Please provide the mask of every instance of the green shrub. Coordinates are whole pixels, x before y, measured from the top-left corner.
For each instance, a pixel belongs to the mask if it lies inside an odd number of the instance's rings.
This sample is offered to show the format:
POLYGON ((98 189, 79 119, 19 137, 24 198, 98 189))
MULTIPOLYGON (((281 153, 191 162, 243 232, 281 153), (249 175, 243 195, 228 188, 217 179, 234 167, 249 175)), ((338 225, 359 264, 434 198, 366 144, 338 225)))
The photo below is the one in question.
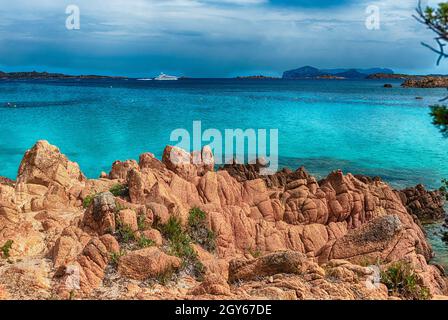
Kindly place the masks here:
POLYGON ((170 249, 171 253, 179 257, 183 258, 192 256, 194 254, 194 250, 191 246, 191 239, 187 233, 183 230, 180 219, 174 217, 170 217, 167 223, 161 227, 161 231, 163 235, 167 238, 170 244, 170 249))
POLYGON ((435 126, 439 128, 443 135, 448 137, 448 107, 444 105, 432 105, 434 106, 430 106, 431 110, 430 114, 433 118, 433 123, 435 126))
POLYGON ((127 207, 123 206, 120 202, 116 201, 115 202, 115 213, 117 214, 122 210, 128 209, 127 207))
POLYGON ((191 244, 192 240, 188 233, 183 230, 182 225, 180 219, 175 217, 171 216, 166 224, 162 225, 158 225, 159 230, 162 234, 168 241, 169 245, 169 253, 178 257, 182 259, 182 269, 188 269, 195 277, 202 277, 204 270, 202 263, 198 259, 197 255, 191 244))
POLYGON ((216 235, 213 231, 209 230, 207 230, 206 247, 209 251, 215 251, 216 249, 216 235))
POLYGON ((159 230, 165 238, 170 239, 178 237, 183 231, 182 230, 182 225, 180 219, 179 219, 175 217, 171 216, 167 222, 168 223, 164 224, 157 223, 157 228, 158 226, 159 230))
POLYGON ((139 214, 137 218, 138 229, 142 231, 147 229, 149 227, 146 222, 146 215, 143 214, 139 214))
POLYGON ((414 271, 410 264, 405 262, 400 261, 393 264, 385 271, 381 272, 381 282, 386 285, 391 295, 398 296, 406 299, 413 300, 426 300, 430 298, 430 294, 428 289, 422 286, 421 286, 419 277, 414 271))
POLYGON ((6 259, 10 257, 10 249, 11 249, 13 244, 13 240, 7 240, 5 244, 1 247, 0 246, 0 250, 2 253, 3 258, 7 258, 6 259))
POLYGON ((114 252, 110 254, 110 262, 113 266, 117 267, 120 260, 120 258, 126 253, 123 251, 119 251, 121 252, 114 252))
POLYGON ((206 213, 198 208, 192 208, 189 213, 188 222, 188 232, 191 237, 193 241, 197 243, 207 250, 212 252, 216 250, 216 235, 208 228, 206 220, 206 213))
POLYGON ((169 240, 170 246, 170 253, 181 258, 188 261, 192 259, 196 256, 196 254, 192 246, 191 245, 191 240, 188 235, 183 234, 183 235, 169 240))
POLYGON ((188 223, 189 227, 198 227, 205 221, 206 217, 206 213, 200 209, 196 207, 194 208, 192 208, 189 212, 188 223))
POLYGON ((378 258, 371 258, 365 257, 361 259, 358 264, 361 266, 366 267, 373 266, 371 265, 377 266, 379 266, 385 263, 384 262, 382 259, 378 258))
POLYGON ((251 247, 249 250, 249 253, 255 258, 257 258, 261 256, 262 254, 260 250, 258 249, 253 250, 251 247))
POLYGON ((138 239, 137 243, 139 248, 145 248, 150 247, 155 245, 155 242, 153 240, 149 239, 144 236, 142 236, 138 239))
POLYGON ((173 278, 174 274, 174 273, 173 269, 169 268, 164 272, 162 273, 157 276, 157 281, 162 285, 167 285, 169 281, 173 278))
POLYGON ((128 187, 120 184, 117 184, 115 185, 108 190, 115 196, 118 197, 124 197, 128 195, 129 193, 128 187))
POLYGON ((89 195, 84 198, 83 202, 83 206, 84 208, 88 208, 92 203, 95 196, 95 194, 91 195, 89 195))
POLYGON ((117 220, 117 223, 116 234, 119 241, 125 243, 129 243, 136 240, 136 237, 134 232, 129 225, 125 224, 124 224, 119 220, 117 220))

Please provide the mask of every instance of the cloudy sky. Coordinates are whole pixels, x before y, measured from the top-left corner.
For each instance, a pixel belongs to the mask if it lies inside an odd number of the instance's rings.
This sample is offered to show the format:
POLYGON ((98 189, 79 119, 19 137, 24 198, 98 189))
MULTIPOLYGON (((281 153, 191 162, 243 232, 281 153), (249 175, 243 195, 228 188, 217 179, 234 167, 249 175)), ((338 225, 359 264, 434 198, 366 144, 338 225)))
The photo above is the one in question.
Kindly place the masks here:
MULTIPOLYGON (((418 0, 234 0, 42 0, 38 1, 22 0, 0 0, 0 70, 9 71, 35 70, 64 72, 73 74, 86 73, 135 76, 153 76, 160 72, 199 77, 220 77, 255 74, 280 75, 285 70, 305 65, 311 65, 323 68, 350 67, 389 67, 397 72, 420 73, 448 73, 448 61, 436 68, 436 55, 420 45, 421 41, 431 42, 433 35, 412 18, 418 0), (80 8, 81 30, 66 30, 66 7, 72 3, 80 8), (369 30, 364 24, 369 15, 365 10, 371 5, 379 7, 380 19, 380 30, 369 30)), ((426 0, 422 2, 433 5, 439 1, 426 0)))

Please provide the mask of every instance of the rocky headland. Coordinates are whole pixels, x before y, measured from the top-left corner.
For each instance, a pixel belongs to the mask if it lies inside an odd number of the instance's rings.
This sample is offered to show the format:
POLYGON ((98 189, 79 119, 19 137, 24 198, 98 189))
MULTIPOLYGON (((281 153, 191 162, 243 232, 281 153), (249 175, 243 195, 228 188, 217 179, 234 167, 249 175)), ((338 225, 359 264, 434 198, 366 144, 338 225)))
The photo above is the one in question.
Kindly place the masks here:
POLYGON ((404 87, 409 88, 409 87, 414 88, 447 88, 448 86, 448 77, 442 76, 425 76, 423 77, 411 78, 404 81, 405 82, 401 85, 404 87))
POLYGON ((337 79, 337 80, 350 79, 361 80, 359 79, 376 80, 385 79, 404 80, 401 86, 407 88, 444 88, 448 87, 448 77, 443 75, 419 75, 397 74, 392 70, 388 69, 375 68, 369 69, 320 69, 310 66, 307 66, 287 71, 284 72, 282 78, 289 80, 300 80, 337 79))
POLYGON ((334 172, 319 182, 302 168, 295 171, 285 169, 272 176, 259 176, 259 165, 226 165, 218 171, 214 170, 213 156, 209 148, 190 154, 178 148, 166 147, 161 162, 149 153, 142 154, 138 160, 115 161, 109 173, 102 173, 100 179, 87 179, 78 166, 46 141, 39 141, 33 148, 27 151, 20 165, 16 181, 0 179, 0 299, 421 299, 440 298, 447 293, 447 282, 442 268, 430 262, 433 252, 419 223, 419 216, 439 215, 438 196, 419 187, 405 191, 396 191, 379 179, 334 172), (192 158, 205 160, 199 165, 193 164, 192 158))
POLYGON ((374 74, 368 75, 366 79, 394 79, 405 80, 415 78, 419 77, 417 76, 410 75, 404 74, 394 74, 396 73, 391 74, 387 73, 376 73, 374 74))
POLYGON ((436 75, 425 75, 427 76, 420 75, 394 74, 389 74, 380 73, 376 74, 368 75, 367 79, 375 80, 382 79, 395 79, 404 80, 401 86, 407 88, 444 88, 448 87, 448 77, 444 76, 436 75))
POLYGON ((30 72, 13 72, 7 73, 0 71, 0 79, 11 80, 53 80, 76 79, 121 79, 124 77, 116 77, 96 75, 70 75, 58 73, 38 72, 34 71, 30 72))

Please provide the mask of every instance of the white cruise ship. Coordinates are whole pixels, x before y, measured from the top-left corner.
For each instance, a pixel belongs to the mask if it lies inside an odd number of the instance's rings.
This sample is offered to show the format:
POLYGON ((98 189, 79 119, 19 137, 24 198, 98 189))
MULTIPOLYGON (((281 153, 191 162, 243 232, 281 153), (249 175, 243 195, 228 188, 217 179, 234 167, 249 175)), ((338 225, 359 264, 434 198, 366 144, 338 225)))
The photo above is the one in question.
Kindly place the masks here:
POLYGON ((174 81, 179 79, 178 77, 174 76, 170 76, 163 73, 161 73, 158 77, 154 78, 154 80, 163 81, 174 81))

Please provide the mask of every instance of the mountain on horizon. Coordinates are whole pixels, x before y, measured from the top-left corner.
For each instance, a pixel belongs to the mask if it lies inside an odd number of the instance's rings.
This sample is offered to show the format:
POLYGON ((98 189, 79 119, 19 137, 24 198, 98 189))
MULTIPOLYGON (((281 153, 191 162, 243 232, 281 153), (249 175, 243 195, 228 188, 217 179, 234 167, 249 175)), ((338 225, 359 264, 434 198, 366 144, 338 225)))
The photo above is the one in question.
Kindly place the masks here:
POLYGON ((349 69, 351 70, 347 70, 347 71, 334 74, 336 76, 348 79, 364 79, 369 75, 360 72, 355 69, 349 69))
POLYGON ((386 68, 380 68, 358 69, 353 68, 351 69, 340 68, 334 69, 320 69, 310 66, 305 66, 300 68, 287 71, 283 72, 283 79, 315 79, 319 77, 331 75, 332 76, 342 77, 348 79, 362 79, 372 74, 382 73, 383 74, 394 74, 393 70, 386 68))

